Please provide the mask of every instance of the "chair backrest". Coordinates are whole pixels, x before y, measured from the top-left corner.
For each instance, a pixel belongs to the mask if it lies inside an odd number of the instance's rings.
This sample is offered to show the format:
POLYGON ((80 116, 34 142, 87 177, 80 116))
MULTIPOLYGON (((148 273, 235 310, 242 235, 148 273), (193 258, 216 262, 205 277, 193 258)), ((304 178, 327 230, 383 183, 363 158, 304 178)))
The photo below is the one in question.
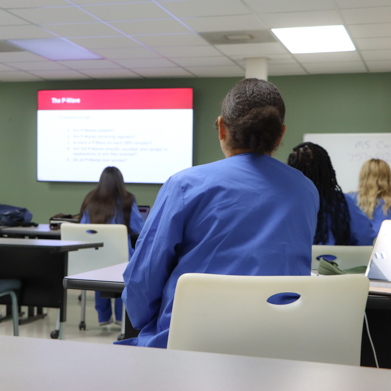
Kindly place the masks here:
POLYGON ((72 275, 102 268, 126 262, 129 260, 128 237, 127 229, 125 225, 117 224, 79 224, 63 223, 61 226, 61 240, 96 242, 104 242, 104 247, 97 249, 85 249, 78 251, 69 252, 68 259, 68 275, 72 275))
POLYGON ((300 276, 232 276, 204 274, 184 274, 179 279, 177 284, 169 333, 168 349, 187 350, 308 361, 355 365, 360 365, 361 344, 364 313, 368 295, 369 281, 364 275, 347 275, 320 277, 300 276), (301 297, 291 304, 281 305, 274 305, 267 302, 268 298, 276 294, 285 292, 298 293, 301 297))
POLYGON ((331 245, 312 245, 312 263, 311 270, 317 270, 319 262, 316 258, 322 255, 332 255, 336 257, 335 261, 338 265, 339 269, 349 269, 354 267, 363 266, 367 266, 369 262, 373 248, 373 246, 353 246, 331 245))

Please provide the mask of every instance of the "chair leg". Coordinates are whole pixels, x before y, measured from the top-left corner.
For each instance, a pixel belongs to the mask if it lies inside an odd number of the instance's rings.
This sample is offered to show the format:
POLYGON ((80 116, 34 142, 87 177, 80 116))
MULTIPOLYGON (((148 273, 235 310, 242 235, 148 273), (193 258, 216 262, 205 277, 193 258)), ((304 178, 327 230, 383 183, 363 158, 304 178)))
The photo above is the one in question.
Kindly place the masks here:
POLYGON ((86 292, 87 291, 83 290, 81 292, 81 320, 79 326, 79 330, 86 330, 86 325, 85 321, 86 313, 86 292))
POLYGON ((12 312, 13 322, 14 336, 18 336, 19 334, 19 327, 18 329, 19 323, 19 313, 17 299, 15 292, 11 291, 8 293, 11 295, 12 305, 12 312))

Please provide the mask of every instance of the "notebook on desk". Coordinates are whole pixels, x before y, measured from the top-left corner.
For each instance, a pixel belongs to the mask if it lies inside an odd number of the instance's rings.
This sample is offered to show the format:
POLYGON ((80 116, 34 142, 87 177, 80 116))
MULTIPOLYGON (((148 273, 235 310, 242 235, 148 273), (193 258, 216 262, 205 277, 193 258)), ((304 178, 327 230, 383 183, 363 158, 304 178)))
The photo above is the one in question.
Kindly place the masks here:
POLYGON ((370 292, 372 293, 391 294, 391 220, 385 220, 382 224, 373 249, 367 268, 365 275, 367 276, 370 281, 370 292))

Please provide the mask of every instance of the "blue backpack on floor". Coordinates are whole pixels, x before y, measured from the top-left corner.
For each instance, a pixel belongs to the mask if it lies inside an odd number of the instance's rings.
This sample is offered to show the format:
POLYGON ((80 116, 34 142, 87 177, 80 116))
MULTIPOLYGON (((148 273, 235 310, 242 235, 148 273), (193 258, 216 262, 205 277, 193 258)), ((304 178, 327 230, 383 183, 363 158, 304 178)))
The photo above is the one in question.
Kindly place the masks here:
POLYGON ((16 226, 31 225, 32 213, 25 208, 1 204, 0 205, 0 225, 5 226, 9 226, 11 227, 16 226))

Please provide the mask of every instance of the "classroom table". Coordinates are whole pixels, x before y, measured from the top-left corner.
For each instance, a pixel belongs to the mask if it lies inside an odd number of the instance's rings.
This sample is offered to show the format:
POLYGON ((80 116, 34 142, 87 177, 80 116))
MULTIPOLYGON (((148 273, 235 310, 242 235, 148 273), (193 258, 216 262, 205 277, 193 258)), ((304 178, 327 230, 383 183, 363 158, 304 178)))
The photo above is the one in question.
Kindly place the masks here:
POLYGON ((28 227, 10 227, 0 226, 0 236, 10 238, 28 238, 49 239, 61 239, 61 230, 51 230, 48 224, 40 224, 36 227, 32 226, 28 227))
MULTIPOLYGON (((128 263, 128 262, 116 265, 96 270, 65 277, 63 281, 64 288, 69 289, 100 291, 102 297, 119 297, 124 288, 123 273, 128 263)), ((128 317, 127 313, 125 313, 125 326, 124 335, 120 335, 119 339, 126 339, 136 337, 140 331, 134 329, 128 317)))
MULTIPOLYGON (((75 251, 87 248, 96 248, 103 247, 103 243, 98 243, 71 241, 36 239, 10 239, 0 238, 0 274, 1 278, 16 278, 22 280, 22 288, 20 292, 18 305, 22 306, 60 308, 60 322, 66 322, 66 290, 63 286, 63 279, 67 275, 68 263, 68 251, 75 251)), ((0 303, 8 303, 7 298, 2 298, 0 303)))
POLYGON ((374 389, 378 391, 389 391, 391 382, 391 371, 379 369, 330 364, 206 353, 80 342, 64 341, 6 336, 0 336, 0 343, 2 350, 0 365, 2 369, 1 384, 2 389, 9 391, 27 390, 32 391, 57 391, 80 390, 106 391, 111 389, 124 390, 148 390, 171 391, 195 390, 206 391, 254 391, 344 391, 348 390, 363 391, 374 389))

